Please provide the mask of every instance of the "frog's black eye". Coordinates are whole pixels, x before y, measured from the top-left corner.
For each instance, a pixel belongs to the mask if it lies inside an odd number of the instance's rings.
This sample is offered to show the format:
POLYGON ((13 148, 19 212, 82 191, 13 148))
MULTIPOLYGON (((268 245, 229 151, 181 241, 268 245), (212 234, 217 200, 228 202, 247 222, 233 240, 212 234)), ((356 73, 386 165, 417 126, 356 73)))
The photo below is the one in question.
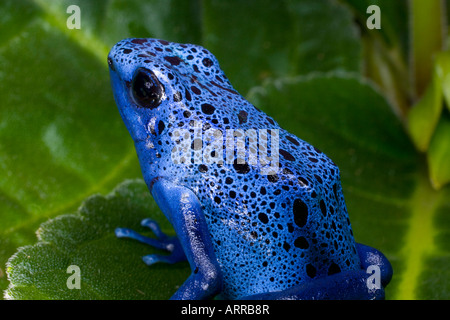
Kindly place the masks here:
POLYGON ((115 71, 114 62, 113 64, 113 59, 110 57, 107 58, 108 65, 111 69, 111 70, 115 71))
POLYGON ((142 68, 136 70, 132 83, 131 88, 131 93, 136 104, 141 107, 152 109, 158 107, 161 102, 164 95, 164 88, 156 76, 152 71, 142 68))

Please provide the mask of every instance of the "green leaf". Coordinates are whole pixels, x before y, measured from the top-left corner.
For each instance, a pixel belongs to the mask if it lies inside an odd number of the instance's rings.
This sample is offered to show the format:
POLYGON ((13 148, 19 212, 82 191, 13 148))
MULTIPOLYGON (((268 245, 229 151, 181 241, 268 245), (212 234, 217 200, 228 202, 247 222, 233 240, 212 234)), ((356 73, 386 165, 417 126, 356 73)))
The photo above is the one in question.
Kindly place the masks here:
POLYGON ((361 33, 363 57, 363 74, 368 77, 378 85, 391 104, 398 117, 405 119, 410 107, 410 101, 412 92, 408 70, 408 51, 409 45, 408 22, 408 1, 404 0, 393 1, 389 0, 342 0, 352 8, 361 28, 361 33), (379 19, 380 29, 370 29, 366 27, 369 20, 369 22, 375 17, 379 19), (367 9, 373 5, 378 6, 380 14, 378 18, 373 11, 367 9))
POLYGON ((442 112, 444 104, 444 99, 448 104, 450 95, 449 91, 450 79, 450 52, 442 52, 436 55, 432 79, 430 84, 421 98, 412 108, 408 116, 408 129, 414 143, 419 151, 426 152, 428 148, 442 112))
POLYGON ((445 9, 445 2, 438 0, 421 1, 419 0, 411 0, 409 4, 410 8, 410 47, 411 71, 413 79, 414 90, 417 96, 421 96, 430 82, 433 75, 433 56, 444 49, 444 32, 447 32, 444 17, 442 13, 445 9))
POLYGON ((141 256, 154 253, 165 253, 136 241, 116 238, 113 230, 118 226, 133 228, 152 237, 151 233, 139 225, 140 220, 150 216, 159 223, 164 232, 173 232, 169 224, 152 199, 145 184, 142 180, 123 182, 107 197, 98 195, 88 198, 75 214, 61 215, 43 224, 38 231, 38 243, 23 247, 9 259, 7 272, 11 283, 4 295, 9 299, 168 299, 190 273, 189 265, 183 262, 173 266, 163 265, 154 265, 150 268, 141 260, 141 256), (69 266, 77 266, 79 270, 80 288, 70 289, 67 284, 72 273, 67 271, 69 266))
POLYGON ((440 120, 433 137, 427 155, 429 166, 430 178, 434 188, 439 189, 446 184, 450 182, 450 120, 448 115, 444 115, 440 120))
POLYGON ((355 17, 357 18, 362 26, 366 26, 367 21, 372 14, 372 12, 367 12, 368 7, 372 5, 379 6, 381 15, 380 20, 381 24, 379 29, 373 29, 361 28, 361 32, 364 34, 372 35, 376 33, 380 33, 385 41, 388 47, 395 48, 399 47, 402 55, 405 59, 408 55, 409 40, 408 27, 408 8, 409 4, 407 0, 400 0, 396 1, 386 0, 341 0, 350 6, 354 12, 355 17))
POLYGON ((449 52, 442 52, 436 55, 433 79, 430 85, 421 100, 411 109, 408 119, 408 129, 412 139, 419 151, 426 153, 428 163, 430 179, 434 188, 439 189, 450 181, 449 166, 448 161, 450 137, 450 133, 448 129, 448 111, 444 109, 444 104, 449 108, 450 96, 450 56, 449 52))
POLYGON ((234 1, 205 1, 203 11, 205 36, 203 44, 216 55, 223 69, 237 90, 244 94, 252 87, 267 79, 299 74, 306 74, 312 71, 320 71, 341 70, 359 72, 361 61, 361 47, 358 30, 353 23, 353 18, 349 10, 335 1, 324 0, 316 1, 303 0, 295 1, 284 0, 280 1, 263 0, 253 1, 234 1), (234 57, 245 56, 245 65, 238 59, 228 59, 234 57))

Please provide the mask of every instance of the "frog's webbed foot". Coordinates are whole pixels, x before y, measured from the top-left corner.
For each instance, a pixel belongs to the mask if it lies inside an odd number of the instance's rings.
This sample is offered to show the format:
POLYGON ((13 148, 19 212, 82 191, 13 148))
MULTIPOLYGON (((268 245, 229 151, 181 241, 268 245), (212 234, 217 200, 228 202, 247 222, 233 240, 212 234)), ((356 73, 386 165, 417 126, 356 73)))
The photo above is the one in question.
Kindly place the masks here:
POLYGON ((133 230, 126 228, 116 228, 115 233, 118 238, 129 238, 134 239, 158 249, 169 251, 170 255, 151 254, 143 257, 143 260, 148 266, 158 262, 163 262, 172 264, 181 261, 185 261, 186 257, 180 242, 176 236, 170 237, 163 233, 156 221, 149 219, 145 219, 141 221, 141 225, 150 229, 155 235, 156 239, 147 237, 140 234, 133 230))

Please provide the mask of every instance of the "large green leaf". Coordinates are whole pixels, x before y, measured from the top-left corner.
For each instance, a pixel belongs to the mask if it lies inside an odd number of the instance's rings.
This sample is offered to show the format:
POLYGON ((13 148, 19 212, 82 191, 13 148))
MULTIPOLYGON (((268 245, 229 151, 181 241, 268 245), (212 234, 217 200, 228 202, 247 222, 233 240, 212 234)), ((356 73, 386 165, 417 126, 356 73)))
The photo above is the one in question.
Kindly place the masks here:
POLYGON ((450 167, 449 163, 450 155, 450 116, 446 113, 439 121, 428 151, 427 156, 430 178, 433 185, 436 189, 439 189, 450 182, 450 167))
MULTIPOLYGON (((149 198, 142 195, 145 187, 138 183, 121 185, 111 196, 89 198, 77 214, 76 209, 91 195, 97 193, 107 194, 124 179, 141 177, 133 145, 116 109, 110 88, 106 58, 109 48, 118 40, 128 37, 155 37, 173 41, 203 44, 215 54, 234 86, 272 116, 286 128, 325 151, 340 166, 345 193, 356 239, 384 251, 394 265, 395 275, 387 293, 389 298, 449 298, 448 264, 450 193, 448 186, 436 191, 430 188, 425 161, 414 150, 400 123, 390 110, 384 94, 358 75, 362 66, 361 40, 354 22, 354 13, 338 2, 330 0, 240 1, 212 1, 156 0, 145 2, 134 0, 59 0, 6 0, 1 2, 0 31, 0 200, 0 289, 6 289, 10 284, 9 297, 26 299, 41 298, 166 298, 186 275, 186 265, 169 267, 174 278, 165 282, 162 271, 166 266, 145 267, 139 257, 150 252, 149 248, 131 241, 114 239, 112 231, 115 226, 135 226, 145 216, 162 217, 149 198), (80 264, 87 291, 67 290, 65 283, 68 264, 80 264), (67 6, 80 5, 82 21, 80 30, 66 28, 67 6), (15 253, 9 268, 10 279, 6 278, 5 262, 15 253), (128 216, 118 215, 122 207, 127 207, 128 216), (129 285, 124 296, 116 289, 129 285), (35 233, 43 221, 37 242, 35 233), (87 256, 79 246, 89 248, 87 256)), ((432 147, 439 172, 445 172, 445 150, 438 145, 439 139, 432 147)), ((404 40, 391 18, 386 33, 390 41, 404 40)), ((392 18, 397 16, 393 9, 385 10, 392 18)), ((446 127, 439 124, 438 131, 445 135, 446 127)))
POLYGON ((173 232, 169 224, 155 204, 142 180, 124 182, 111 194, 106 197, 97 195, 87 199, 79 209, 77 213, 62 215, 43 224, 38 231, 39 242, 35 245, 22 247, 10 260, 8 270, 11 286, 4 294, 10 299, 168 299, 189 274, 189 266, 185 262, 169 268, 163 265, 154 265, 150 270, 140 258, 146 254, 157 253, 157 250, 134 241, 121 240, 115 237, 114 230, 117 226, 129 227, 151 236, 150 232, 139 225, 141 220, 150 216, 159 223, 164 232, 173 232), (77 266, 79 270, 80 287, 71 289, 67 284, 69 277, 76 274, 67 271, 69 266, 77 266))
POLYGON ((286 1, 272 1, 268 0, 250 1, 233 0, 231 1, 205 1, 203 11, 204 23, 204 43, 218 58, 225 73, 230 76, 234 87, 240 92, 244 93, 249 89, 266 79, 282 77, 289 75, 305 74, 316 71, 345 70, 359 72, 361 65, 361 46, 358 29, 353 23, 353 18, 349 10, 335 1, 329 0, 312 1, 308 0, 286 1), (231 57, 243 57, 244 62, 237 59, 228 59, 231 57))
POLYGON ((449 52, 444 52, 436 55, 433 78, 423 97, 416 103, 409 113, 408 118, 408 129, 417 149, 425 153, 428 161, 429 175, 433 186, 438 189, 450 182, 450 167, 448 159, 450 140, 450 135, 448 119, 449 115, 445 105, 450 109, 450 56, 449 52))

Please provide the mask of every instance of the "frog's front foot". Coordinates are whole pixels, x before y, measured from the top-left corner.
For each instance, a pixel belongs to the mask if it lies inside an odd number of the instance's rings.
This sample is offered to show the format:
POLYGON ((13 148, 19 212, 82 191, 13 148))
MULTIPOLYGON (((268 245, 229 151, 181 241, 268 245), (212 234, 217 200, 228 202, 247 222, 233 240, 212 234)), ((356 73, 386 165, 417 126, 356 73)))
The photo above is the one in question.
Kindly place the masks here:
POLYGON ((141 225, 150 229, 155 235, 157 239, 147 237, 140 234, 133 230, 126 228, 116 228, 115 233, 118 238, 129 238, 137 240, 150 246, 170 252, 170 255, 151 254, 143 257, 143 260, 148 266, 158 262, 163 262, 172 264, 181 261, 185 261, 186 257, 180 242, 176 236, 170 237, 163 233, 158 224, 153 219, 145 219, 141 221, 141 225))

